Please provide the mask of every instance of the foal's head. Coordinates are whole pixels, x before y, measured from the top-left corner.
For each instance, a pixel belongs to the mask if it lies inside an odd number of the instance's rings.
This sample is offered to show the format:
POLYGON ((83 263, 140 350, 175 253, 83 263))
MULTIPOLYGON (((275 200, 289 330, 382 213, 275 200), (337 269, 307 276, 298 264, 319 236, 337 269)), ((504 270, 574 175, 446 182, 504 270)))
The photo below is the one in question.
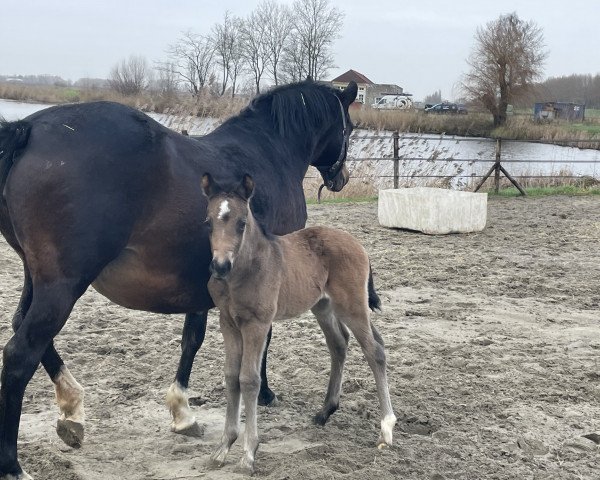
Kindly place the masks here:
POLYGON ((212 178, 208 173, 202 177, 202 188, 204 193, 208 198, 207 217, 206 222, 210 232, 210 240, 213 257, 210 267, 211 274, 217 278, 225 278, 230 272, 241 247, 248 224, 252 224, 254 220, 250 211, 249 200, 254 190, 254 183, 250 175, 245 175, 241 183, 235 189, 224 191, 212 178))

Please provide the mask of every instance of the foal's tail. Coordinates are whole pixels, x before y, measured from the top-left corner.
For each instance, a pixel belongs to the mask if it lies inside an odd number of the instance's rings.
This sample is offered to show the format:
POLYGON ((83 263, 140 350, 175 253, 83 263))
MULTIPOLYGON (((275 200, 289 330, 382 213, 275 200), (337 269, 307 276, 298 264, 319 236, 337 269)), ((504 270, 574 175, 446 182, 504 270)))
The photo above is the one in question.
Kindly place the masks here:
POLYGON ((371 266, 369 263, 368 293, 368 300, 369 308, 373 311, 377 310, 381 310, 381 301, 375 290, 374 285, 371 266))
POLYGON ((20 152, 27 144, 32 126, 27 122, 23 121, 9 122, 0 117, 0 201, 2 200, 5 184, 12 165, 20 152))

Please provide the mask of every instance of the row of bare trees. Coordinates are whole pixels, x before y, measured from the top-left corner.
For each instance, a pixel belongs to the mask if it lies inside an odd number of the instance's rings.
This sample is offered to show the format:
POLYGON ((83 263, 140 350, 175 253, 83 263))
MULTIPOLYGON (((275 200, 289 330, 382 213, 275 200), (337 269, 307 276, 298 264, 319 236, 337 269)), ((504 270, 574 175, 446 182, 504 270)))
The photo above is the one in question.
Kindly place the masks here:
POLYGON ((275 0, 264 0, 245 18, 236 16, 230 12, 225 13, 222 22, 215 24, 210 32, 200 33, 193 30, 186 31, 167 50, 167 59, 155 64, 156 76, 143 57, 132 56, 116 65, 110 73, 110 86, 124 95, 136 94, 145 89, 151 84, 164 93, 170 93, 183 89, 195 96, 207 91, 215 95, 223 96, 227 94, 235 96, 241 83, 250 84, 253 91, 258 94, 266 83, 277 85, 310 77, 317 79, 323 78, 334 65, 332 48, 334 42, 339 36, 343 21, 343 12, 330 5, 330 0, 296 0, 290 5, 279 3, 275 0))

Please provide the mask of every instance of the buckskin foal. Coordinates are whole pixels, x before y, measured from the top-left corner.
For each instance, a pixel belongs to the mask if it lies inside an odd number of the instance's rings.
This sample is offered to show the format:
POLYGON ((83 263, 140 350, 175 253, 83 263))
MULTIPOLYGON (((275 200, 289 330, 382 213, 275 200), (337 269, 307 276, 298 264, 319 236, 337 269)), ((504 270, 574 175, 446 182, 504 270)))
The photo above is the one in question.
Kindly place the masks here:
POLYGON ((212 274, 208 284, 209 291, 220 312, 220 324, 225 346, 225 373, 227 405, 225 426, 221 442, 210 459, 214 466, 221 466, 239 431, 240 393, 244 401, 246 418, 244 453, 240 463, 241 470, 249 474, 254 472, 255 453, 258 447, 256 410, 260 381, 260 365, 268 333, 274 320, 291 318, 311 309, 325 335, 331 358, 331 369, 328 389, 323 407, 313 419, 322 426, 339 405, 343 369, 349 337, 348 328, 355 335, 374 374, 382 415, 379 447, 391 445, 393 428, 396 421, 391 405, 386 374, 386 362, 382 338, 370 322, 369 309, 380 308, 380 301, 374 289, 369 259, 362 245, 348 233, 327 227, 311 227, 280 237, 268 234, 254 218, 249 202, 254 190, 254 181, 246 174, 241 184, 230 188, 217 184, 208 173, 202 177, 202 187, 209 200, 207 221, 213 258, 210 269, 212 274))

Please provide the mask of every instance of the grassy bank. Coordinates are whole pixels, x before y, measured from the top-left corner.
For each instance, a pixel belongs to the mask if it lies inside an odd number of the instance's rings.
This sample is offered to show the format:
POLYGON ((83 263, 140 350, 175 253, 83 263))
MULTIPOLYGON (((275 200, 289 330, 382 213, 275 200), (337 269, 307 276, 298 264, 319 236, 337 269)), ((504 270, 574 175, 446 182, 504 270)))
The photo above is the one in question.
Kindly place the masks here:
MULTIPOLYGON (((541 187, 529 187, 524 189, 528 196, 535 197, 554 195, 569 195, 573 196, 590 195, 600 195, 600 186, 583 187, 574 185, 562 185, 564 186, 541 187)), ((512 197, 520 196, 520 192, 514 187, 500 189, 497 195, 493 190, 487 191, 490 196, 512 197)))
MULTIPOLYGON (((428 133, 466 136, 499 137, 511 139, 542 141, 552 143, 569 144, 568 140, 578 140, 573 145, 585 148, 600 148, 600 110, 586 109, 586 121, 577 123, 557 121, 550 123, 539 123, 532 120, 530 112, 526 109, 517 110, 518 114, 510 117, 506 125, 500 128, 494 128, 491 115, 484 112, 471 112, 467 115, 446 115, 426 114, 421 111, 381 111, 363 107, 350 110, 352 119, 357 127, 416 133, 428 133)), ((91 88, 77 88, 69 86, 39 86, 5 83, 0 85, 0 98, 29 102, 51 103, 55 104, 104 100, 117 101, 146 111, 186 115, 207 116, 224 119, 239 112, 248 102, 248 98, 229 98, 215 97, 210 95, 194 98, 187 94, 167 95, 149 91, 133 96, 123 96, 109 89, 91 88)))
POLYGON ((96 88, 82 88, 55 86, 42 86, 15 84, 0 84, 0 98, 17 101, 56 104, 98 101, 103 100, 117 102, 134 107, 147 112, 166 113, 204 117, 211 117, 224 119, 236 114, 248 103, 248 99, 215 97, 208 95, 195 98, 188 94, 174 95, 164 95, 158 92, 147 91, 133 96, 124 96, 112 90, 96 88))
POLYGON ((583 148, 600 148, 600 116, 590 115, 585 121, 576 123, 563 121, 556 121, 549 123, 542 123, 534 121, 530 115, 516 115, 509 118, 505 126, 494 128, 492 116, 486 113, 478 112, 461 115, 445 115, 427 114, 421 111, 380 111, 368 108, 351 110, 351 116, 355 125, 364 128, 372 128, 380 130, 397 130, 401 132, 420 133, 429 133, 464 136, 475 136, 535 141, 571 145, 583 148))

